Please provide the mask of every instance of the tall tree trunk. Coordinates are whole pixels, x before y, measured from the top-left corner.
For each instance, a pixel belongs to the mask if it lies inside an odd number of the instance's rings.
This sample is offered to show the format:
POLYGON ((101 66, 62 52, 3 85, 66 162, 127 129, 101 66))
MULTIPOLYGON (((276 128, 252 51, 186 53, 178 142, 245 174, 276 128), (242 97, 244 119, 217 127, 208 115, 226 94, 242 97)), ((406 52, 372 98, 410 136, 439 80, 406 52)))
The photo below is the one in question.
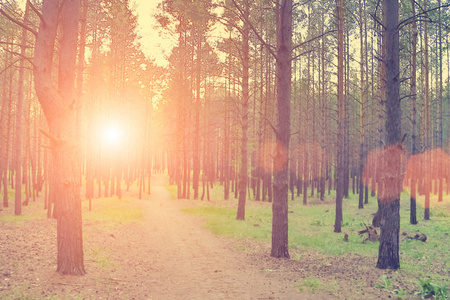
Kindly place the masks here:
MULTIPOLYGON (((82 112, 81 108, 83 104, 82 102, 83 90, 83 77, 85 56, 86 40, 87 15, 88 9, 88 5, 87 0, 79 0, 82 8, 82 14, 80 18, 80 36, 78 57, 76 85, 76 106, 75 110, 76 116, 76 138, 81 141, 82 131, 82 112)), ((83 160, 81 145, 77 145, 80 149, 78 150, 80 165, 80 177, 82 174, 81 167, 83 160)))
MULTIPOLYGON (((385 23, 386 19, 385 15, 386 11, 386 1, 383 0, 382 5, 382 19, 381 34, 381 38, 380 51, 382 59, 379 63, 379 95, 378 112, 379 134, 378 139, 380 150, 383 146, 383 142, 385 133, 385 129, 382 123, 385 122, 386 115, 385 114, 385 106, 384 104, 386 100, 386 65, 384 62, 386 58, 386 32, 384 29, 386 25, 385 23)), ((377 192, 377 201, 378 209, 373 218, 372 224, 376 227, 380 227, 381 225, 382 213, 383 209, 382 207, 383 203, 380 198, 383 190, 383 186, 378 180, 380 177, 377 170, 375 175, 378 182, 378 185, 376 186, 377 192)), ((377 158, 376 165, 384 165, 383 158, 380 154, 377 158)))
POLYGON ((201 57, 202 41, 201 34, 199 33, 197 49, 196 70, 196 89, 195 110, 194 131, 195 129, 194 136, 193 167, 193 181, 194 199, 198 199, 199 182, 200 174, 200 107, 201 107, 200 103, 201 99, 200 95, 201 83, 201 68, 202 62, 201 57))
MULTIPOLYGON (((0 152, 1 168, 0 168, 2 183, 1 181, 0 185, 3 185, 3 207, 9 207, 8 196, 8 164, 9 160, 10 138, 10 129, 12 101, 11 97, 8 97, 7 87, 12 88, 10 84, 8 84, 8 77, 10 77, 8 73, 13 73, 12 69, 9 69, 8 72, 4 72, 2 86, 2 98, 5 99, 1 107, 0 124, 0 135, 1 139, 0 144, 0 152)), ((6 66, 10 65, 12 60, 12 53, 3 55, 5 56, 4 65, 6 66)), ((5 48, 8 49, 8 44, 5 48)), ((11 43, 8 39, 7 42, 11 43)))
MULTIPOLYGON (((27 30, 22 28, 21 47, 21 53, 19 74, 18 85, 18 93, 16 107, 16 116, 15 139, 15 153, 16 157, 15 162, 15 173, 16 171, 15 184, 16 187, 15 192, 15 215, 22 215, 22 203, 21 199, 22 187, 22 132, 23 106, 24 93, 23 89, 25 70, 25 60, 27 37, 27 30)), ((28 24, 29 4, 27 0, 23 22, 26 26, 28 24)))
POLYGON ((279 19, 277 23, 277 60, 276 64, 277 80, 277 118, 276 147, 273 166, 274 175, 273 190, 273 200, 272 241, 271 256, 278 258, 289 258, 288 239, 288 164, 289 150, 290 128, 290 102, 291 80, 291 55, 292 47, 291 43, 292 33, 292 0, 281 0, 277 9, 279 14, 279 19))
POLYGON ((366 91, 364 77, 364 73, 365 57, 364 53, 363 30, 363 9, 362 0, 359 0, 359 11, 360 33, 360 95, 360 135, 359 172, 359 203, 358 208, 360 209, 364 208, 364 200, 363 198, 364 194, 364 190, 363 175, 364 161, 365 131, 365 99, 366 99, 365 95, 366 91))
POLYGON ((247 139, 248 123, 248 113, 249 91, 249 32, 250 28, 248 23, 250 6, 248 0, 244 0, 244 22, 242 34, 243 67, 242 88, 242 109, 241 113, 242 115, 241 119, 242 123, 241 152, 241 165, 239 185, 239 195, 237 215, 236 220, 245 220, 245 209, 246 195, 247 179, 248 177, 247 172, 248 166, 247 149, 248 137, 247 139))
POLYGON ((304 158, 303 184, 303 204, 307 206, 307 193, 310 180, 309 156, 310 134, 310 105, 311 75, 310 71, 311 67, 311 53, 308 53, 307 72, 308 76, 307 80, 306 103, 306 109, 305 120, 306 120, 304 128, 304 135, 305 139, 303 148, 304 158))
POLYGON ((59 0, 43 0, 42 17, 45 23, 41 22, 36 40, 34 58, 34 77, 36 93, 46 116, 49 125, 50 133, 42 131, 50 140, 53 153, 53 183, 57 200, 55 207, 57 219, 57 271, 62 274, 81 275, 86 273, 84 266, 82 236, 81 199, 80 190, 78 153, 76 153, 75 116, 72 107, 75 102, 74 83, 78 28, 78 10, 79 0, 66 0, 63 6, 59 7, 59 0), (53 86, 51 73, 54 49, 58 20, 61 20, 60 55, 59 64, 58 89, 53 86))
MULTIPOLYGON (((337 140, 339 144, 344 138, 345 131, 344 128, 345 124, 344 107, 344 88, 343 84, 344 74, 344 27, 343 0, 337 0, 337 11, 338 33, 338 84, 337 88, 338 100, 338 133, 337 140)), ((334 232, 338 233, 341 232, 342 218, 342 202, 344 194, 344 160, 343 145, 337 145, 337 156, 336 179, 337 183, 336 190, 336 210, 334 232)))
POLYGON ((376 267, 382 269, 398 269, 400 266, 399 256, 400 204, 400 195, 402 182, 401 167, 401 152, 404 147, 400 144, 401 126, 401 111, 399 93, 400 84, 399 63, 399 54, 398 11, 398 0, 384 0, 386 11, 384 15, 386 19, 386 56, 384 62, 386 66, 386 107, 387 115, 386 122, 387 142, 390 147, 394 147, 395 151, 390 151, 385 155, 382 181, 386 183, 381 198, 383 205, 379 251, 378 259, 376 267))
POLYGON ((230 80, 231 75, 229 75, 228 82, 228 91, 226 91, 225 107, 224 122, 224 131, 223 152, 223 157, 222 176, 224 183, 224 199, 227 200, 229 199, 230 187, 230 179, 229 181, 230 173, 229 161, 230 147, 229 137, 230 133, 229 131, 228 108, 228 102, 231 97, 230 84, 230 80))
POLYGON ((327 128, 330 128, 325 124, 328 124, 326 111, 327 109, 326 101, 327 97, 326 92, 326 81, 325 66, 326 62, 325 57, 325 52, 326 42, 324 33, 325 21, 325 17, 323 12, 322 17, 321 34, 323 35, 322 39, 321 62, 322 88, 321 99, 322 103, 321 112, 322 125, 321 123, 322 131, 322 146, 321 169, 321 181, 320 188, 321 190, 320 199, 324 201, 326 176, 327 156, 326 152, 327 146, 326 142, 327 128))
MULTIPOLYGON (((411 105, 412 135, 411 139, 412 143, 411 147, 412 151, 411 155, 415 155, 417 153, 416 148, 417 148, 416 143, 416 71, 417 61, 416 57, 417 53, 417 39, 418 33, 416 20, 414 18, 412 21, 412 41, 411 64, 411 79, 410 83, 411 105)), ((411 174, 410 211, 410 224, 417 224, 416 209, 416 182, 418 177, 416 173, 418 171, 413 163, 412 165, 413 169, 411 174)), ((412 12, 412 16, 415 16, 415 0, 411 0, 412 12)))
MULTIPOLYGON (((442 46, 442 34, 441 11, 441 0, 438 0, 439 11, 438 24, 438 32, 439 40, 438 38, 439 43, 438 50, 439 51, 438 58, 439 56, 438 62, 439 66, 438 87, 438 121, 437 136, 438 141, 437 143, 440 150, 443 146, 443 131, 442 133, 443 128, 442 124, 443 120, 443 69, 442 46)), ((438 185, 438 202, 443 202, 443 163, 437 162, 439 187, 438 185)))
MULTIPOLYGON (((431 181, 431 173, 430 136, 430 114, 429 79, 429 66, 428 43, 428 22, 424 22, 424 70, 425 88, 424 86, 425 98, 425 143, 424 147, 426 160, 425 161, 425 183, 424 181, 425 189, 425 198, 424 217, 425 221, 430 219, 430 195, 432 182, 431 181)), ((424 0, 423 4, 425 12, 427 9, 427 0, 424 0)))

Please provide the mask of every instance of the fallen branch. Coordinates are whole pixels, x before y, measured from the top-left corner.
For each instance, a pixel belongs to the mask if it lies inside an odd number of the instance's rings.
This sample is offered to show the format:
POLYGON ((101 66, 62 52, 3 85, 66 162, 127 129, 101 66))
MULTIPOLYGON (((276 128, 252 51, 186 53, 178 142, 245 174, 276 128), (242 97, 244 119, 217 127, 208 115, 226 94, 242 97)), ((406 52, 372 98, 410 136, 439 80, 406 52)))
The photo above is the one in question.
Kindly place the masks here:
POLYGON ((58 145, 62 144, 64 142, 61 139, 55 136, 49 132, 48 132, 45 130, 41 128, 39 128, 39 130, 42 134, 48 138, 53 142, 58 145))
POLYGON ((367 241, 374 242, 379 241, 379 236, 376 230, 372 225, 368 226, 364 223, 364 226, 367 228, 358 232, 360 236, 362 236, 367 233, 368 235, 363 241, 363 243, 366 243, 367 241))

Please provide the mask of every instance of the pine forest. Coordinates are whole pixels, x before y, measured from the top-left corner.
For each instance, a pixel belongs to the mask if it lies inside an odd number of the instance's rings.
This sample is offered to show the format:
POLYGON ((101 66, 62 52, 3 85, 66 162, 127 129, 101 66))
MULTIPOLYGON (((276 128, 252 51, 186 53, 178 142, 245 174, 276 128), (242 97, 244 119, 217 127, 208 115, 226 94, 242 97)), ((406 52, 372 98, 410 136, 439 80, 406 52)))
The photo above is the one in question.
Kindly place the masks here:
POLYGON ((450 2, 443 0, 74 0, 0 0, 0 299, 219 299, 449 299, 450 293, 450 2))

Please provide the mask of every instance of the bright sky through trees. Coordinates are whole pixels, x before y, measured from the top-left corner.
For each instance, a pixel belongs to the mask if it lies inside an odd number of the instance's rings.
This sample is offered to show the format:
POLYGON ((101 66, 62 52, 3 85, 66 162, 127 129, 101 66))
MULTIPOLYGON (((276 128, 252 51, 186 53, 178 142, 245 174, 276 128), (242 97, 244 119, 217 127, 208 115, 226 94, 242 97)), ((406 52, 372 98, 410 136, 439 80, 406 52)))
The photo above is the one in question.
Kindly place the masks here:
POLYGON ((165 66, 167 63, 165 56, 169 54, 172 44, 169 37, 160 37, 157 30, 155 28, 156 22, 153 16, 157 9, 157 7, 161 0, 136 0, 136 10, 138 14, 139 29, 139 35, 143 37, 140 40, 143 52, 150 58, 154 58, 156 63, 161 66, 165 66))
MULTIPOLYGON (((167 61, 165 57, 170 51, 172 44, 170 37, 162 37, 158 34, 158 30, 155 28, 156 22, 153 14, 157 11, 157 7, 161 0, 135 0, 135 5, 138 16, 139 28, 138 26, 139 34, 142 38, 140 40, 143 52, 150 58, 154 58, 156 63, 161 66, 167 65, 167 61)), ((24 0, 19 0, 22 9, 24 10, 26 1, 24 0)))

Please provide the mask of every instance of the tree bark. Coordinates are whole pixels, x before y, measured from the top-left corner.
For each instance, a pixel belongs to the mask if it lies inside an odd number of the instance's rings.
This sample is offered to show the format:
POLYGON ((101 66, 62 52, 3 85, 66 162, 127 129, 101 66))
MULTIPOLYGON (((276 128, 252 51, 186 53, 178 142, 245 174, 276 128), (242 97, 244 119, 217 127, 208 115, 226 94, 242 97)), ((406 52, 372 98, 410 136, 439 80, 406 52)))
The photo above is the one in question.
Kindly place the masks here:
MULTIPOLYGON (((439 11, 438 25, 439 47, 439 64, 438 93, 439 93, 437 101, 438 101, 438 126, 437 131, 438 147, 442 150, 443 144, 443 123, 442 125, 443 119, 443 70, 442 65, 443 67, 442 46, 442 34, 441 11, 441 0, 438 1, 439 11)), ((443 165, 439 162, 437 163, 438 171, 438 178, 439 182, 438 191, 438 202, 443 202, 443 165)))
POLYGON ((276 147, 273 166, 274 175, 273 190, 273 200, 272 241, 271 256, 278 258, 289 258, 288 239, 288 168, 290 129, 290 102, 291 80, 291 56, 292 46, 291 42, 292 34, 292 0, 281 0, 277 9, 279 14, 279 19, 277 23, 277 60, 276 64, 277 80, 277 118, 276 147))
POLYGON ((239 195, 237 215, 236 220, 245 220, 245 213, 246 191, 248 175, 248 163, 247 146, 248 140, 247 136, 248 132, 248 119, 249 85, 249 32, 250 28, 248 23, 250 6, 248 0, 244 0, 244 17, 243 15, 244 22, 242 34, 243 67, 242 86, 242 107, 241 116, 242 126, 241 149, 241 166, 239 182, 239 195))
POLYGON ((364 160, 365 152, 364 154, 365 140, 365 103, 365 96, 366 88, 365 90, 364 71, 364 61, 366 56, 364 54, 363 29, 363 21, 362 17, 363 13, 363 9, 362 0, 359 0, 359 11, 360 33, 360 95, 360 135, 359 172, 359 203, 358 208, 360 209, 364 208, 364 203, 363 199, 364 191, 363 193, 364 186, 362 173, 363 173, 364 164, 364 160))
POLYGON ((76 103, 74 90, 75 68, 78 30, 78 8, 79 0, 66 0, 63 6, 59 8, 59 0, 43 0, 42 17, 45 23, 41 22, 36 40, 34 58, 34 77, 36 93, 46 116, 49 125, 50 133, 42 132, 50 139, 53 156, 53 186, 57 200, 55 206, 57 221, 57 271, 62 274, 79 275, 85 274, 83 255, 80 188, 81 184, 79 176, 79 165, 75 132, 75 116, 72 105, 76 103), (58 85, 58 89, 53 85, 51 73, 56 34, 59 18, 61 23, 60 51, 58 85), (58 14, 61 8, 61 15, 58 14))
POLYGON ((200 174, 200 111, 201 103, 200 105, 201 98, 200 94, 201 84, 202 58, 201 60, 202 39, 202 35, 199 31, 198 36, 197 46, 196 69, 196 90, 195 107, 194 134, 193 149, 194 147, 193 156, 193 181, 194 199, 198 199, 198 195, 200 174))
MULTIPOLYGON (((415 155, 417 146, 416 145, 416 71, 417 61, 416 57, 417 51, 417 37, 418 35, 417 24, 414 18, 412 24, 412 41, 411 64, 411 81, 410 85, 411 103, 411 109, 412 135, 411 139, 412 143, 411 145, 412 153, 410 154, 415 155)), ((416 166, 412 164, 413 170, 411 175, 410 210, 410 224, 417 224, 416 207, 416 182, 418 177, 416 173, 416 166)), ((412 12, 412 16, 415 16, 415 0, 411 0, 412 12)))
MULTIPOLYGON (((338 134, 337 139, 339 144, 344 138, 345 130, 344 129, 345 124, 344 111, 344 97, 343 93, 344 89, 343 83, 344 75, 344 28, 343 0, 337 0, 337 6, 338 14, 337 12, 338 32, 338 85, 337 89, 338 95, 338 134)), ((341 232, 342 218, 342 202, 344 194, 344 162, 343 145, 337 145, 336 189, 336 211, 334 228, 334 232, 339 233, 341 232)))
MULTIPOLYGON (((25 60, 27 37, 27 30, 23 28, 22 30, 21 45, 21 53, 19 74, 18 85, 18 93, 16 105, 16 116, 15 139, 15 153, 16 157, 15 162, 15 175, 16 173, 15 182, 15 215, 22 215, 22 203, 21 199, 22 189, 22 133, 23 106, 24 94, 23 88, 24 84, 25 60)), ((27 25, 28 21, 29 9, 29 5, 27 1, 25 10, 23 23, 27 25)))
POLYGON ((382 175, 385 183, 381 197, 382 204, 382 216, 379 252, 378 259, 376 267, 382 269, 398 269, 400 266, 399 256, 400 204, 400 187, 402 182, 401 165, 401 157, 402 145, 400 144, 401 128, 401 112, 399 94, 400 81, 399 66, 399 47, 398 20, 398 0, 384 0, 386 11, 384 15, 386 19, 386 57, 384 61, 386 68, 386 107, 387 115, 386 122, 387 142, 390 147, 400 148, 400 150, 390 151, 384 156, 384 171, 382 175))
MULTIPOLYGON (((429 150, 431 145, 430 142, 430 114, 429 79, 429 66, 428 43, 428 22, 424 22, 424 43, 423 41, 424 47, 423 51, 424 53, 424 75, 425 85, 424 89, 425 105, 425 143, 423 146, 425 151, 429 150)), ((424 171, 425 179, 424 177, 425 196, 424 219, 429 221, 430 217, 430 195, 432 182, 431 181, 431 156, 429 155, 430 151, 426 152, 425 173, 424 171)), ((424 0, 423 4, 425 12, 427 9, 427 0, 424 0)))

